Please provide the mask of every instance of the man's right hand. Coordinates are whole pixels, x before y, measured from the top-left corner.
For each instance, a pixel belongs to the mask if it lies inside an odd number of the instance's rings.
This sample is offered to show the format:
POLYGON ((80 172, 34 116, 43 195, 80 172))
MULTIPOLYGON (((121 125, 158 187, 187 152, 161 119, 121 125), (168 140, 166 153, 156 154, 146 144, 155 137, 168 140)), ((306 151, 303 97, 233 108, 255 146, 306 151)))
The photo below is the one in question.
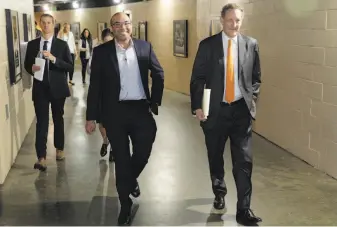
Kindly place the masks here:
POLYGON ((32 67, 32 72, 34 73, 38 71, 40 71, 40 66, 38 66, 34 64, 32 67))
POLYGON ((87 133, 90 134, 95 131, 96 125, 95 121, 86 121, 86 123, 85 128, 87 133))
POLYGON ((206 118, 204 114, 202 109, 199 109, 195 110, 195 112, 196 116, 199 121, 206 121, 206 118))

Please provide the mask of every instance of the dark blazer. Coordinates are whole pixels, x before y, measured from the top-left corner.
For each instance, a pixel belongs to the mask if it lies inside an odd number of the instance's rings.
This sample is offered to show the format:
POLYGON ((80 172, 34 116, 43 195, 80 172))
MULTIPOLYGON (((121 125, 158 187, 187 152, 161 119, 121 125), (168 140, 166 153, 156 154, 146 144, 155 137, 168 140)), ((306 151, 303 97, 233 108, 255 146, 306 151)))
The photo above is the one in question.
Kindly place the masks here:
MULTIPOLYGON (((118 117, 120 113, 116 107, 119 101, 120 89, 120 75, 116 51, 115 40, 113 40, 100 45, 94 48, 91 65, 91 70, 90 83, 87 100, 87 109, 86 116, 87 120, 95 120, 99 119, 99 110, 98 106, 101 102, 101 117, 103 124, 110 122, 118 117)), ((134 46, 137 57, 143 86, 149 105, 161 105, 164 86, 164 72, 152 48, 151 44, 143 40, 133 39, 134 46), (149 81, 149 70, 151 71, 152 85, 150 94, 149 81)))
MULTIPOLYGON (((205 85, 211 90, 210 106, 208 120, 201 123, 205 126, 214 124, 217 116, 219 112, 224 93, 224 56, 222 40, 222 32, 213 36, 207 38, 200 42, 193 68, 190 85, 191 107, 193 112, 202 107, 203 90, 205 85)), ((241 92, 253 119, 255 119, 256 111, 256 101, 258 97, 261 81, 261 75, 259 54, 259 50, 257 40, 241 34, 238 35, 239 67, 238 73, 239 79, 239 85, 241 92)))
MULTIPOLYGON (((55 37, 53 39, 50 51, 52 55, 56 57, 56 61, 54 65, 50 60, 49 67, 49 82, 51 93, 55 99, 61 98, 70 97, 70 92, 67 80, 67 72, 72 69, 72 59, 70 51, 68 46, 66 42, 55 37)), ((32 67, 38 54, 40 50, 40 44, 41 38, 37 38, 29 42, 28 43, 25 59, 24 66, 26 70, 29 74, 34 75, 32 71, 32 67)), ((32 95, 33 101, 38 96, 44 94, 40 92, 44 85, 42 81, 37 80, 34 78, 32 95)))

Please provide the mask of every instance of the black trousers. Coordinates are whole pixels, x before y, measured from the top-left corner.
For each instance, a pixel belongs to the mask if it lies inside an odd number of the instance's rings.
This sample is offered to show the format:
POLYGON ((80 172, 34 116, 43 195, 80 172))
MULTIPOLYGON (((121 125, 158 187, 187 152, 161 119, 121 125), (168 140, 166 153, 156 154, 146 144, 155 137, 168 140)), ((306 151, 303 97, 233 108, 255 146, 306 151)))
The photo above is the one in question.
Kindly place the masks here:
POLYGON ((89 61, 90 60, 82 57, 81 59, 82 69, 82 82, 84 83, 86 79, 86 75, 87 65, 89 61))
POLYGON ((117 190, 121 204, 128 203, 130 193, 133 191, 136 185, 136 181, 148 162, 156 135, 157 127, 151 112, 149 110, 149 106, 143 99, 138 101, 121 101, 117 109, 121 115, 116 119, 111 119, 110 123, 104 123, 109 141, 111 141, 111 147, 114 152, 115 163, 116 183, 117 190), (131 140, 133 149, 131 156, 130 149, 129 141, 131 140))
POLYGON ((75 64, 75 55, 73 54, 71 54, 73 63, 73 67, 72 68, 69 72, 69 80, 72 81, 73 79, 74 70, 75 64))
POLYGON ((54 124, 54 145, 56 149, 60 150, 64 150, 64 118, 63 120, 64 110, 65 98, 56 99, 52 97, 48 85, 39 84, 41 85, 35 89, 39 89, 39 95, 35 96, 34 101, 34 106, 37 120, 36 127, 36 139, 35 146, 37 154, 38 159, 42 158, 46 158, 47 142, 49 123, 49 105, 51 104, 53 122, 54 124))
POLYGON ((206 145, 208 152, 208 156, 213 192, 215 196, 220 195, 225 196, 227 193, 227 189, 224 180, 224 160, 223 155, 226 141, 230 137, 230 145, 233 167, 232 172, 235 180, 237 191, 237 210, 242 210, 250 208, 250 205, 252 189, 251 177, 252 173, 252 153, 251 149, 252 131, 252 119, 249 110, 243 98, 232 105, 222 104, 219 116, 213 129, 204 129, 206 145))

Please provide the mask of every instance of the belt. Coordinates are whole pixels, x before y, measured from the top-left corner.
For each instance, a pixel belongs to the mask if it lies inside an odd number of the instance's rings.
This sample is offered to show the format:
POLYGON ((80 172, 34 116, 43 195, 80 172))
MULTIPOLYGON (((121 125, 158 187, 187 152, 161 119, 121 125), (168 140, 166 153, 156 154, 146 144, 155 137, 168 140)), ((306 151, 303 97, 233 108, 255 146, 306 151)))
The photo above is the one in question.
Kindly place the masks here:
POLYGON ((119 103, 124 104, 148 104, 148 101, 145 99, 141 99, 139 100, 120 100, 119 103))
POLYGON ((240 99, 230 103, 222 102, 221 101, 221 106, 233 106, 241 103, 244 102, 244 98, 242 98, 240 99))

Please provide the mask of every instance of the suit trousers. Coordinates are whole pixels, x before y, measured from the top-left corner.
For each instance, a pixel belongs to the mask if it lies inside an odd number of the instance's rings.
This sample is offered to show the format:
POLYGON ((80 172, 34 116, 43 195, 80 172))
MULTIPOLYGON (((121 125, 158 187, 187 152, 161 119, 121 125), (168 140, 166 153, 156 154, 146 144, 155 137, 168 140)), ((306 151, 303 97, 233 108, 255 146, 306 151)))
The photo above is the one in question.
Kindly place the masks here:
POLYGON ((155 140, 157 129, 156 123, 149 109, 149 104, 144 100, 135 100, 133 101, 121 101, 116 108, 119 113, 118 119, 109 119, 109 121, 104 123, 109 141, 111 141, 111 148, 114 152, 115 164, 116 184, 117 190, 121 204, 125 203, 129 203, 129 194, 135 189, 137 181, 136 181, 148 162, 152 150, 152 146, 155 140), (131 156, 129 140, 131 140, 133 150, 131 156))
POLYGON ((236 185, 237 191, 237 210, 244 210, 250 208, 250 204, 252 189, 251 177, 252 173, 252 152, 251 148, 252 134, 252 119, 248 108, 243 98, 242 99, 230 105, 223 103, 221 105, 220 111, 215 124, 213 128, 203 128, 208 153, 208 157, 213 193, 217 196, 225 196, 227 193, 227 189, 224 180, 224 150, 227 139, 230 138, 230 145, 232 161, 232 171, 236 185))
POLYGON ((38 89, 38 95, 35 95, 34 100, 34 106, 37 120, 36 125, 36 140, 35 145, 38 159, 42 158, 46 158, 47 142, 49 123, 49 105, 51 104, 52 115, 54 126, 54 145, 56 149, 60 150, 64 150, 64 121, 63 117, 64 111, 65 98, 61 98, 57 99, 53 98, 48 85, 42 83, 34 89, 38 89))

